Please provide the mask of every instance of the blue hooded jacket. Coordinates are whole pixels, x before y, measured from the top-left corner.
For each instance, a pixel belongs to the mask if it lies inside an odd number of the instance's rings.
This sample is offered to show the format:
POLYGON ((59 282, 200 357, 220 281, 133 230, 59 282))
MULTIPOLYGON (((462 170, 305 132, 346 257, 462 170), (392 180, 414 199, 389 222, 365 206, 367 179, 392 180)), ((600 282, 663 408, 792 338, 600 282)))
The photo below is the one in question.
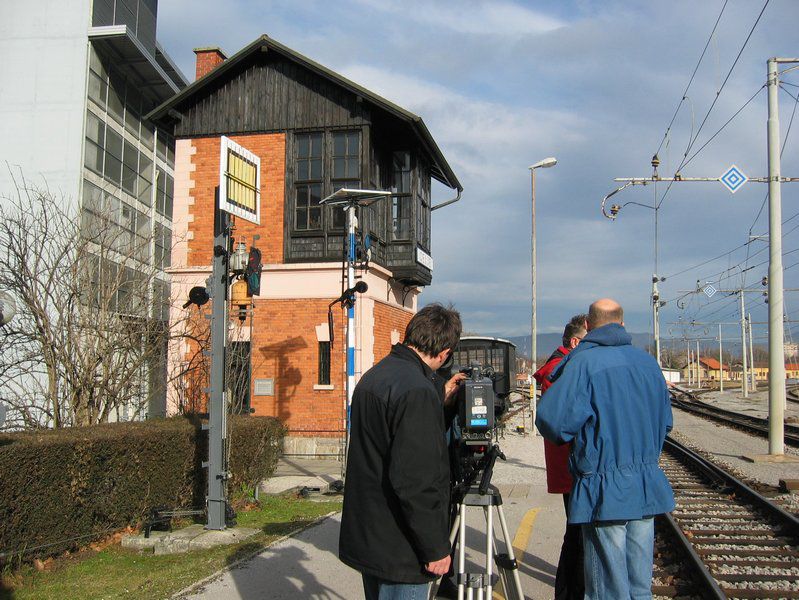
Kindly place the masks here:
POLYGON ((631 345, 631 337, 621 325, 612 323, 590 331, 581 342, 561 363, 551 377, 553 384, 539 402, 536 424, 544 437, 557 443, 573 442, 569 468, 574 478, 570 502, 568 522, 573 524, 606 521, 639 519, 674 510, 674 499, 670 485, 658 462, 665 436, 673 428, 670 398, 662 372, 653 357, 631 345))

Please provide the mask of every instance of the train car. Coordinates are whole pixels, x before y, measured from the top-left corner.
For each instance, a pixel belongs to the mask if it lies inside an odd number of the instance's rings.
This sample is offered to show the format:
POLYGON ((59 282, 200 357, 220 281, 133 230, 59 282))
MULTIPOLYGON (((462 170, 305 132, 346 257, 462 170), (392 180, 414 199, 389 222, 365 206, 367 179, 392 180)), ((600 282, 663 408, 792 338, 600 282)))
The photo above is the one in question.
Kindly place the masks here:
POLYGON ((505 398, 514 390, 516 375, 516 346, 512 342, 500 338, 476 336, 467 336, 461 338, 459 343, 454 352, 453 362, 455 366, 466 367, 478 364, 482 367, 491 367, 495 374, 495 391, 498 396, 505 398))

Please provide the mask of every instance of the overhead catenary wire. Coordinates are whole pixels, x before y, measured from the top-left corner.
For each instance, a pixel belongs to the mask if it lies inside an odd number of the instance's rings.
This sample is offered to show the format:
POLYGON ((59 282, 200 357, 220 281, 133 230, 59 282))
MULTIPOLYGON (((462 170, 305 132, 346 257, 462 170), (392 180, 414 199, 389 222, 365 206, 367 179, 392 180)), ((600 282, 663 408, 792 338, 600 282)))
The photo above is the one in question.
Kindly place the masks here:
POLYGON ((766 87, 764 83, 728 120, 697 150, 682 164, 682 168, 686 166, 708 145, 744 110, 766 87))
MULTIPOLYGON (((771 0, 766 0, 759 14, 737 54, 714 98, 703 119, 688 146, 679 165, 676 170, 677 173, 684 167, 688 154, 701 133, 721 94, 729 80, 764 13, 771 0)), ((657 209, 661 206, 672 186, 675 181, 671 181, 664 192, 656 207, 657 209)))
MULTIPOLYGON (((669 279, 683 274, 726 257, 745 247, 747 248, 747 256, 737 265, 732 266, 718 274, 721 275, 734 269, 741 265, 748 265, 748 260, 763 250, 759 251, 753 255, 749 253, 751 244, 756 240, 750 239, 743 243, 733 249, 669 275, 665 279, 669 279)), ((799 97, 792 96, 795 100, 793 108, 783 140, 781 147, 780 156, 783 156, 788 142, 799 103, 799 97)), ((749 228, 748 235, 751 236, 753 230, 762 213, 768 198, 767 191, 757 214, 749 228)), ((784 225, 799 216, 799 212, 782 221, 784 225)), ((745 104, 736 114, 737 115, 763 88, 761 87, 745 104)), ((745 275, 741 285, 745 285, 745 275)), ((724 127, 731 121, 728 120, 724 127)))
MULTIPOLYGON (((670 279, 694 270, 695 269, 718 260, 752 244, 757 239, 751 239, 728 251, 714 257, 665 277, 666 280, 670 279)), ((700 277, 699 279, 711 280, 724 275, 724 274, 744 265, 747 258, 736 264, 729 267, 712 275, 704 277, 700 277)), ((786 225, 790 222, 799 217, 799 211, 786 219, 781 224, 786 225)), ((765 246, 747 257, 751 258, 766 251, 769 247, 765 246)), ((784 237, 799 228, 799 224, 783 234, 784 237)))
POLYGON ((687 94, 695 78, 697 72, 700 66, 715 33, 729 0, 725 0, 710 34, 694 69, 678 104, 662 138, 655 155, 659 153, 665 141, 668 137, 672 126, 676 118, 683 103, 687 98, 687 94))

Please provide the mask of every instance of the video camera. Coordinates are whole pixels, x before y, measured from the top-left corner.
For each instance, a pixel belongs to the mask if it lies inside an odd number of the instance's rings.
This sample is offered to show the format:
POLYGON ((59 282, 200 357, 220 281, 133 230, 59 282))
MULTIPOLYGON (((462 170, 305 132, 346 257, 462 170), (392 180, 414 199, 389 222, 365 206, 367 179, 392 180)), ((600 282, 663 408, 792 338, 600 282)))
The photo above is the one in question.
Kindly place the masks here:
POLYGON ((479 478, 481 493, 484 493, 490 481, 494 463, 497 457, 505 458, 493 440, 497 434, 497 426, 508 407, 508 399, 501 380, 492 368, 475 364, 458 370, 468 376, 461 382, 458 390, 457 405, 458 409, 457 432, 454 437, 455 461, 453 468, 454 481, 453 500, 479 478))
POLYGON ((459 411, 459 423, 461 430, 461 442, 467 445, 484 445, 490 443, 494 433, 497 420, 504 411, 504 404, 498 397, 495 390, 494 372, 490 367, 484 368, 479 365, 474 365, 458 370, 467 375, 467 379, 463 380, 459 386, 457 403, 459 411))

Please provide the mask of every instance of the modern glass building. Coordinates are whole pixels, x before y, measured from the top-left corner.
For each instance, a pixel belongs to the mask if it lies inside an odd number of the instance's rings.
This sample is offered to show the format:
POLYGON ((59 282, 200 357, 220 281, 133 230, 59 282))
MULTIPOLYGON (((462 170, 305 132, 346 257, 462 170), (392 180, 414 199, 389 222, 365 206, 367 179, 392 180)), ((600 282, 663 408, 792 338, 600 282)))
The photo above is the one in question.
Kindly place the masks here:
MULTIPOLYGON (((189 84, 156 40, 157 0, 32 0, 0 2, 0 135, 0 197, 12 196, 20 176, 79 206, 82 227, 89 232, 100 225, 111 229, 116 242, 136 249, 135 262, 125 261, 133 282, 137 265, 158 267, 159 273, 144 290, 130 286, 129 293, 152 309, 152 318, 168 321, 169 278, 163 270, 169 267, 172 230, 174 140, 168 132, 148 122, 142 117, 189 84)), ((163 377, 156 377, 150 369, 141 386, 147 408, 124 406, 112 419, 140 418, 164 413, 163 377)), ((102 263, 98 257, 97 271, 123 268, 119 265, 102 263)))

